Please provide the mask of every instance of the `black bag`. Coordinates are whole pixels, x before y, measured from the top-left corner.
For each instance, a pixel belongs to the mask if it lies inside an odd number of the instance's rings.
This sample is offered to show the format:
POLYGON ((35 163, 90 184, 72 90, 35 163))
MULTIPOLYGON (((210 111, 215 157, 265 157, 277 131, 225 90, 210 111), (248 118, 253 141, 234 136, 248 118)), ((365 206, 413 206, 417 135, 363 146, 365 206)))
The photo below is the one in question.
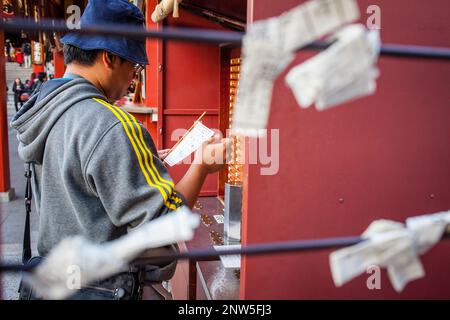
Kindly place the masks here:
MULTIPOLYGON (((77 290, 75 294, 67 299, 70 300, 140 300, 142 297, 142 290, 144 278, 144 270, 133 272, 127 272, 121 273, 104 280, 96 282, 77 290)), ((30 234, 30 217, 32 196, 31 183, 32 170, 29 162, 25 175, 26 179, 25 204, 26 210, 23 244, 22 263, 29 265, 38 265, 46 258, 38 256, 32 257, 30 234)), ((19 300, 42 300, 42 297, 38 297, 34 292, 32 288, 25 284, 22 278, 19 288, 19 300)))
MULTIPOLYGON (((77 290, 75 294, 66 299, 68 300, 142 300, 142 287, 140 286, 141 280, 139 277, 139 273, 135 272, 127 272, 125 273, 121 273, 102 281, 96 282, 77 290)), ((30 287, 23 282, 21 282, 19 290, 20 293, 19 300, 43 300, 43 298, 38 296, 34 291, 32 287, 30 287)), ((39 263, 45 258, 36 256, 30 259, 28 263, 35 264, 39 263)))

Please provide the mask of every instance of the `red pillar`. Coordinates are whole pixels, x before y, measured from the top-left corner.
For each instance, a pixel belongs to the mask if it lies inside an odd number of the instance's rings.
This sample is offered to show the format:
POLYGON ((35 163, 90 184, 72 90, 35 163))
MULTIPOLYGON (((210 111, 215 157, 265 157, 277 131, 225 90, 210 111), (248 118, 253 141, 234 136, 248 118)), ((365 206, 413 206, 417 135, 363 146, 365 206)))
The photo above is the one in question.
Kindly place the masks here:
MULTIPOLYGON (((0 143, 1 141, 0 150, 0 201, 5 200, 9 200, 12 195, 10 181, 9 156, 8 131, 7 104, 6 82, 5 63, 5 58, 3 54, 0 54, 0 143)), ((0 52, 4 52, 4 33, 0 31, 0 52)))
POLYGON ((45 65, 40 65, 32 64, 32 72, 36 74, 36 76, 39 72, 43 72, 45 71, 44 66, 45 65))
MULTIPOLYGON (((157 148, 162 148, 162 134, 163 117, 161 113, 162 112, 163 76, 163 43, 159 40, 147 39, 146 47, 149 64, 146 68, 146 95, 145 104, 149 107, 158 108, 158 120, 156 128, 149 128, 157 148)), ((161 27, 161 24, 156 24, 152 22, 151 15, 158 2, 157 0, 148 0, 146 4, 146 12, 145 12, 147 28, 157 30, 161 27)))
POLYGON ((53 56, 55 72, 55 78, 59 78, 63 77, 64 73, 65 73, 65 69, 63 53, 55 50, 53 56))

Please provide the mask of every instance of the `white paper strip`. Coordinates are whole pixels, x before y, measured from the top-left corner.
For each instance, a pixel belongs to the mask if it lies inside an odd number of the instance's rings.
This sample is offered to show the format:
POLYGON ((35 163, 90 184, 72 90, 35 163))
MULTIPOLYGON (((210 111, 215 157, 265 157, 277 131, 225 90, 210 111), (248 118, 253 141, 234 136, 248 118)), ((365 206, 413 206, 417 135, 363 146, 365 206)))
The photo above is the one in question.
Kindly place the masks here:
POLYGON ((223 224, 224 222, 224 215, 215 215, 213 216, 217 223, 219 224, 223 224))
POLYGON ((291 70, 286 77, 286 81, 293 91, 299 105, 303 108, 307 108, 316 103, 317 110, 324 110, 330 107, 358 97, 374 93, 376 88, 376 79, 378 75, 376 64, 378 57, 380 42, 378 31, 367 31, 363 25, 357 24, 345 27, 334 35, 336 42, 329 48, 291 70))
POLYGON ((413 231, 417 240, 418 250, 420 254, 424 254, 438 242, 442 237, 445 231, 449 228, 450 224, 450 211, 446 212, 438 213, 431 215, 419 216, 406 219, 406 224, 409 229, 413 231))
POLYGON ((198 122, 194 127, 174 149, 170 153, 165 159, 165 161, 169 166, 173 166, 180 162, 188 156, 193 152, 200 148, 202 144, 214 135, 214 131, 208 128, 200 122, 198 122))
POLYGON ((351 247, 339 250, 330 254, 330 263, 333 280, 336 286, 341 286, 357 276, 367 271, 369 267, 375 266, 387 268, 390 279, 393 286, 396 291, 402 291, 406 284, 410 281, 423 277, 425 273, 414 249, 414 240, 412 234, 404 229, 397 230, 373 235, 369 240, 351 247))
POLYGON ((418 256, 423 254, 439 242, 450 223, 450 211, 441 213, 408 218, 405 225, 397 222, 386 220, 377 220, 372 223, 362 236, 368 240, 353 246, 333 252, 330 256, 330 266, 333 279, 336 286, 341 286, 361 274, 366 272, 369 267, 375 266, 387 268, 389 277, 394 288, 397 292, 401 292, 409 282, 425 276, 425 271, 418 256))
POLYGON ((294 51, 320 38, 345 24, 358 19, 359 15, 358 3, 354 0, 312 0, 300 5, 278 17, 257 21, 249 27, 243 42, 243 60, 237 97, 233 115, 232 133, 247 136, 257 136, 261 129, 266 129, 272 97, 273 83, 278 75, 291 63, 295 56, 294 51))
POLYGON ((310 1, 291 10, 281 16, 280 21, 283 46, 283 50, 287 52, 296 50, 320 38, 342 26, 358 19, 360 14, 357 2, 354 0, 318 0, 310 1))

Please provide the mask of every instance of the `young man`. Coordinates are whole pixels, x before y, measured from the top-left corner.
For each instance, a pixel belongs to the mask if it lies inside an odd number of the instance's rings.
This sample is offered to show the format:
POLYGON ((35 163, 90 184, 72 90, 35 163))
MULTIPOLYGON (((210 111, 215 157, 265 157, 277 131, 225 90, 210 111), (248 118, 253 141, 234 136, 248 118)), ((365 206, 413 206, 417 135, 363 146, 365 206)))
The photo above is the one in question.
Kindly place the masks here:
POLYGON ((26 92, 25 91, 25 87, 20 78, 16 78, 12 86, 13 89, 12 90, 14 94, 14 102, 16 113, 19 109, 19 103, 20 105, 20 109, 23 105, 23 101, 20 100, 22 93, 26 92))
MULTIPOLYGON (((40 225, 38 247, 39 254, 44 256, 66 236, 81 235, 92 241, 100 243, 115 239, 143 224, 183 205, 193 206, 206 176, 224 168, 225 159, 219 163, 212 162, 212 154, 225 154, 225 149, 231 145, 229 139, 216 144, 211 140, 202 147, 203 152, 197 152, 195 161, 181 180, 175 184, 158 156, 150 134, 133 116, 114 106, 113 102, 125 95, 131 80, 147 63, 145 41, 97 35, 68 34, 61 40, 64 44, 64 57, 67 69, 63 78, 45 82, 13 119, 12 126, 18 131, 19 155, 24 161, 34 163, 33 188, 37 210, 40 214, 40 225)), ((81 19, 81 25, 112 23, 125 23, 143 29, 144 18, 139 9, 125 0, 99 0, 90 1, 81 19)))
POLYGON ((28 40, 24 42, 22 46, 22 51, 24 56, 25 68, 31 68, 31 46, 28 40))
POLYGON ((46 80, 47 82, 47 76, 46 72, 39 72, 37 78, 37 79, 34 83, 31 90, 32 94, 37 93, 39 90, 40 92, 41 87, 46 80))

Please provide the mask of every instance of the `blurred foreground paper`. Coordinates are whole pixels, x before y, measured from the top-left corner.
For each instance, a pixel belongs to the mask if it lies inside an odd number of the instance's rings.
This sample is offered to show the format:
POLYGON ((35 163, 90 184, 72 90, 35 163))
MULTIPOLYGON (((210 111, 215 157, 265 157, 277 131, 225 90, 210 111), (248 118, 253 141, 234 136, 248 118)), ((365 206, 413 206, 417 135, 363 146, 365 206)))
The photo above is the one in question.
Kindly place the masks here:
POLYGON ((407 219, 406 224, 388 220, 375 220, 362 235, 366 240, 356 245, 333 252, 330 256, 330 264, 332 276, 336 286, 341 286, 374 266, 387 268, 389 277, 393 287, 397 292, 401 292, 409 282, 425 276, 425 271, 419 257, 433 247, 441 238, 450 224, 450 211, 441 213, 420 216, 407 219))
POLYGON ((258 21, 249 26, 248 30, 243 40, 243 60, 236 103, 233 115, 232 133, 240 135, 249 136, 256 136, 259 131, 266 128, 269 114, 274 82, 277 77, 293 60, 295 56, 295 51, 335 30, 343 25, 359 18, 358 3, 354 0, 311 0, 294 8, 278 17, 258 21))
POLYGON ((169 166, 173 166, 180 162, 188 156, 193 152, 200 148, 202 144, 214 135, 214 131, 208 128, 200 122, 198 121, 190 132, 187 133, 180 142, 170 153, 164 160, 169 166))
POLYGON ((369 31, 361 24, 356 24, 345 27, 334 35, 331 40, 336 40, 329 48, 291 70, 286 77, 286 81, 293 91, 297 101, 302 108, 307 108, 315 103, 317 110, 321 111, 356 98, 372 94, 376 91, 376 80, 379 74, 376 64, 378 59, 380 44, 379 32, 375 30, 369 31))
POLYGON ((46 258, 36 269, 33 273, 24 277, 25 281, 34 288, 38 295, 48 299, 64 299, 74 294, 77 288, 73 288, 70 284, 73 277, 71 270, 79 270, 79 283, 81 287, 85 286, 94 281, 101 280, 121 272, 128 270, 129 263, 135 259, 146 250, 172 244, 178 241, 187 241, 192 239, 195 230, 199 224, 199 219, 197 215, 193 214, 185 206, 178 210, 145 224, 119 239, 103 244, 95 244, 81 237, 67 238, 54 248, 46 258))

